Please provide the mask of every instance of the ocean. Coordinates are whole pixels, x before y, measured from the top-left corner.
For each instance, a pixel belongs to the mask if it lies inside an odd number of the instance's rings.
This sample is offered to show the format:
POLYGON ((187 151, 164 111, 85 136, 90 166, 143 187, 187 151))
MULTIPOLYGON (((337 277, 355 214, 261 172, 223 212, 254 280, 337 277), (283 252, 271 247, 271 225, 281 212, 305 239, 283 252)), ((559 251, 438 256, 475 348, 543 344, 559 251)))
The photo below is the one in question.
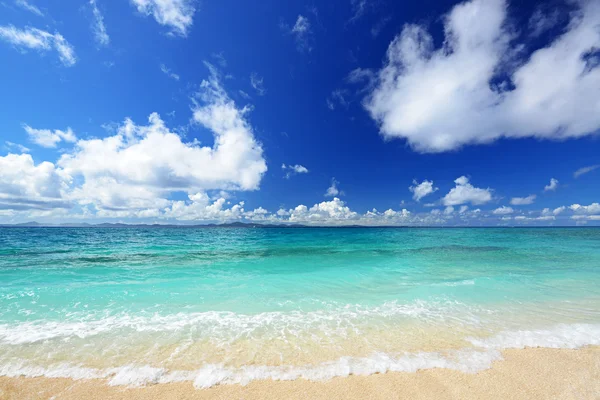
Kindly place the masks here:
POLYGON ((573 348, 600 343, 600 229, 587 228, 128 228, 0 228, 0 376, 103 378, 111 385, 137 386, 190 380, 198 389, 220 384, 244 384, 257 379, 289 380, 294 379, 323 380, 335 377, 436 368, 475 372, 489 368, 492 362, 502 358, 502 349, 530 347, 573 348))

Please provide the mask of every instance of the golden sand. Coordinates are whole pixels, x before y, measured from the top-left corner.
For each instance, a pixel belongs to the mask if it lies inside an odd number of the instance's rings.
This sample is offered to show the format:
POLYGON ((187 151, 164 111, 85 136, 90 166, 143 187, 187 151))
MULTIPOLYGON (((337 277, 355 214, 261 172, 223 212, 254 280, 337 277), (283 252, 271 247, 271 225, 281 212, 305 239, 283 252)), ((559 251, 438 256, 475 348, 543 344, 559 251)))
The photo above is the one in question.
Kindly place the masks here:
POLYGON ((0 400, 56 399, 67 400, 131 399, 135 400, 166 399, 312 399, 501 399, 600 399, 600 347, 587 347, 578 350, 558 349, 540 349, 508 350, 503 353, 504 360, 495 362, 492 368, 475 374, 470 374, 444 369, 425 370, 414 373, 393 373, 333 379, 325 382, 311 382, 303 380, 289 381, 256 381, 246 386, 226 385, 200 390, 193 387, 191 382, 155 385, 142 388, 111 387, 101 380, 86 380, 76 381, 68 379, 38 378, 12 378, 0 377, 0 400))

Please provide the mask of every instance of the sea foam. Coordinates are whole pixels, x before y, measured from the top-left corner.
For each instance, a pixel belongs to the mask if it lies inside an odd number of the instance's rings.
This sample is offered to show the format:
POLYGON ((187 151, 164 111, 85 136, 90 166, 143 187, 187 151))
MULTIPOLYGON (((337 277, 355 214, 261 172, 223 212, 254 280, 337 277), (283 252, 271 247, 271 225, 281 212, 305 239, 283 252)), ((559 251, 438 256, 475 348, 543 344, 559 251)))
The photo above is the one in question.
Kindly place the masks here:
POLYGON ((313 381, 322 381, 337 377, 346 377, 352 375, 367 375, 390 372, 413 372, 424 369, 441 368, 456 370, 467 373, 473 373, 490 368, 493 362, 502 359, 501 350, 509 348, 539 347, 560 348, 576 348, 588 345, 600 345, 600 324, 561 324, 545 330, 530 330, 504 331, 488 338, 468 338, 474 347, 442 352, 423 352, 392 354, 376 352, 367 357, 344 357, 331 361, 312 365, 296 366, 271 366, 249 365, 235 368, 220 364, 207 364, 196 370, 173 370, 145 365, 128 365, 104 369, 87 368, 83 366, 64 363, 42 367, 23 360, 18 361, 14 360, 0 365, 0 376, 55 377, 78 379, 104 378, 108 380, 109 385, 140 386, 176 382, 191 381, 196 388, 207 388, 221 384, 238 384, 245 385, 255 380, 275 380, 280 381, 302 379, 313 381))
POLYGON ((20 376, 83 379, 107 379, 110 386, 128 386, 137 387, 152 384, 192 381, 195 388, 207 388, 221 384, 238 384, 245 385, 255 380, 265 380, 286 381, 300 379, 315 381, 324 381, 336 377, 346 377, 352 375, 368 375, 393 371, 398 372, 415 372, 422 369, 441 368, 457 370, 468 373, 473 373, 490 367, 493 361, 501 359, 501 353, 496 350, 485 350, 465 349, 444 354, 435 352, 423 352, 394 356, 383 353, 374 353, 368 357, 342 357, 337 360, 314 365, 298 366, 260 366, 252 365, 235 368, 225 366, 221 364, 208 364, 197 370, 191 371, 178 370, 172 371, 145 365, 141 366, 132 365, 103 369, 96 369, 63 363, 42 367, 23 361, 6 363, 0 367, 0 376, 16 377, 20 376))
POLYGON ((576 348, 588 345, 600 345, 600 324, 559 324, 550 329, 507 331, 501 332, 494 336, 486 339, 474 338, 468 339, 473 345, 482 348, 506 349, 511 348, 541 347, 548 348, 576 348))

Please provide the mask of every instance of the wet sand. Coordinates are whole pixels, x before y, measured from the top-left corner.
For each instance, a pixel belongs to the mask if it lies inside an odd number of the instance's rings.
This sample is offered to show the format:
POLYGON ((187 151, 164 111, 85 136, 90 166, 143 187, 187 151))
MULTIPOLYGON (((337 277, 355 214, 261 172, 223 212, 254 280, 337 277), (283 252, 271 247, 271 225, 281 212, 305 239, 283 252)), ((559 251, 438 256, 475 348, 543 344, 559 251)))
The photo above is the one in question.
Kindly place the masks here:
POLYGON ((337 378, 324 382, 312 382, 304 380, 288 381, 255 381, 246 386, 234 385, 217 386, 207 389, 195 389, 190 382, 154 385, 141 388, 111 387, 102 380, 78 380, 51 378, 14 378, 0 377, 0 400, 20 400, 39 399, 70 400, 128 399, 139 400, 164 399, 306 399, 476 399, 600 399, 600 346, 575 349, 538 349, 508 350, 503 353, 504 360, 495 362, 492 368, 475 374, 470 374, 444 369, 425 370, 414 373, 395 373, 337 378))

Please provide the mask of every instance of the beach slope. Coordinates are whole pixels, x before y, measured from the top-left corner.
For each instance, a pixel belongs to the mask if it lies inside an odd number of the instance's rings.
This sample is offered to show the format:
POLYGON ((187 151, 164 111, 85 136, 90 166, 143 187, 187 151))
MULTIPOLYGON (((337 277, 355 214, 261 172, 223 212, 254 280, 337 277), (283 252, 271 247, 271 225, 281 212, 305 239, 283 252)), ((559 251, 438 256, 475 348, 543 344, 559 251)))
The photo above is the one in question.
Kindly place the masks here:
POLYGON ((224 385, 206 389, 195 389, 191 382, 162 384, 139 388, 130 388, 119 386, 109 386, 103 380, 81 380, 42 378, 0 378, 0 398, 4 400, 18 400, 41 399, 67 400, 84 399, 90 400, 109 399, 147 400, 156 399, 320 399, 328 400, 337 399, 578 399, 600 399, 600 347, 594 346, 577 349, 516 349, 503 351, 503 360, 494 362, 492 368, 475 374, 470 374, 444 369, 423 370, 416 373, 393 373, 333 379, 325 382, 310 382, 305 380, 285 381, 255 381, 246 386, 234 385, 224 385))

